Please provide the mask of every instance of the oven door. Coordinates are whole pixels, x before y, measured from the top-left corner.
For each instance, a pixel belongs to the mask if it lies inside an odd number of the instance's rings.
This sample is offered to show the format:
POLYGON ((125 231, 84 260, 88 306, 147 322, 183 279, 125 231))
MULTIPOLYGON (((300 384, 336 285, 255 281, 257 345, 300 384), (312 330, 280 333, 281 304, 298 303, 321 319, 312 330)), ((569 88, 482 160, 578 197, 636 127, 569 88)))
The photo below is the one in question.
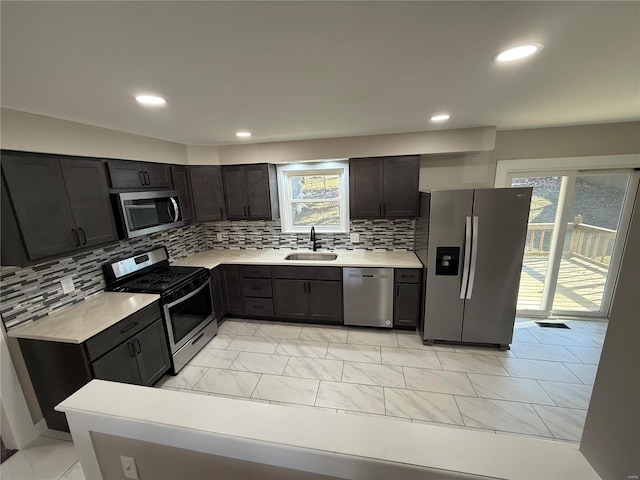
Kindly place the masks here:
POLYGON ((193 291, 182 297, 170 303, 164 305, 164 315, 172 354, 174 353, 189 341, 193 336, 197 332, 214 318, 214 314, 210 281, 208 278, 203 284, 193 291))

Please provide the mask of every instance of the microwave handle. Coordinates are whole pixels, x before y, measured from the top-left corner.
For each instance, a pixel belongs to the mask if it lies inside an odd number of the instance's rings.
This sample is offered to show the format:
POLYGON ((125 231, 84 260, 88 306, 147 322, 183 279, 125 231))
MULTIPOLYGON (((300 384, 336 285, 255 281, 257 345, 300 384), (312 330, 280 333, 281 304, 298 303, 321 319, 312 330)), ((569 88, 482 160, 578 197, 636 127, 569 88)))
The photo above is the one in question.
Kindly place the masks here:
POLYGON ((179 218, 179 209, 178 205, 176 201, 173 197, 169 197, 169 199, 173 207, 174 211, 172 215, 169 202, 167 205, 168 212, 170 217, 172 217, 174 222, 177 222, 179 218))

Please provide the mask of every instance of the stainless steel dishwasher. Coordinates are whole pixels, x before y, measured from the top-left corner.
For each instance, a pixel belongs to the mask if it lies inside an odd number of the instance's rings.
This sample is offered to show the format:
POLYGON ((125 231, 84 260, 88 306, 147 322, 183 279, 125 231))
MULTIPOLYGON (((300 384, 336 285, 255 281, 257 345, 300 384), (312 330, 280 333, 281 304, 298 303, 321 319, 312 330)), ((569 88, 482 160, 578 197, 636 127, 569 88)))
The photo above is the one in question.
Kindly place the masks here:
POLYGON ((344 325, 350 325, 384 327, 391 328, 393 324, 393 292, 394 272, 393 268, 343 268, 343 291, 344 313, 344 325))

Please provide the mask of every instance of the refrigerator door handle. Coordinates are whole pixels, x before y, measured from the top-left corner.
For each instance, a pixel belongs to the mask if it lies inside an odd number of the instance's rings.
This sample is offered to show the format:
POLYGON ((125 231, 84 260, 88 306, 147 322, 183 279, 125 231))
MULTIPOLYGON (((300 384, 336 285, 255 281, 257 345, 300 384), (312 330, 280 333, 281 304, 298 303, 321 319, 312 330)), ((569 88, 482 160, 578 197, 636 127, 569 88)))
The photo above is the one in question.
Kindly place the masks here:
POLYGON ((471 299, 473 291, 474 284, 476 271, 477 257, 478 236, 479 224, 479 217, 474 215, 473 220, 473 243, 471 257, 471 264, 469 282, 469 286, 467 290, 466 298, 471 299))
POLYGON ((472 227, 471 216, 466 216, 465 239, 465 245, 464 260, 462 281, 460 293, 460 299, 465 299, 467 290, 467 286, 468 280, 471 251, 472 227))

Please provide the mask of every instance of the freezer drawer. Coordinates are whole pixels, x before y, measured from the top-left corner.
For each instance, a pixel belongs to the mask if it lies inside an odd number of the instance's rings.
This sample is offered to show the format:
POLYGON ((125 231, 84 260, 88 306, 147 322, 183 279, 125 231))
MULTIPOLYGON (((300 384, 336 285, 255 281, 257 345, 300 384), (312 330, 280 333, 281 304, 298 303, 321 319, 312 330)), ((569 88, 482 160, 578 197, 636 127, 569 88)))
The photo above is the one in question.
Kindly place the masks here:
POLYGON ((394 270, 390 268, 343 268, 343 287, 344 325, 370 326, 392 328, 393 324, 393 300, 394 270))

